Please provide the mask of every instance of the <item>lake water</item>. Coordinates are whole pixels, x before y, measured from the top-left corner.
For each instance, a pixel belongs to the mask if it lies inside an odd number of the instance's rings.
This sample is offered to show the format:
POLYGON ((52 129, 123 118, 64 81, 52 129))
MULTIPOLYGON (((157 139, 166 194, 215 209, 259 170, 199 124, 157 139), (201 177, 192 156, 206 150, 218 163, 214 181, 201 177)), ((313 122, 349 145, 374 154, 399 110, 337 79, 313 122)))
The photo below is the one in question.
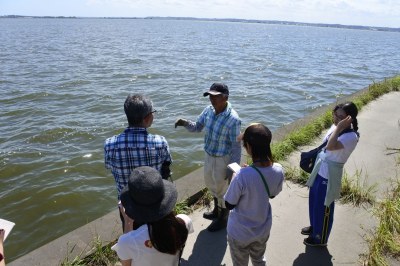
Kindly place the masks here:
POLYGON ((178 178, 202 166, 202 134, 195 134, 174 128, 174 121, 179 117, 195 119, 209 102, 201 94, 214 82, 219 81, 227 83, 231 92, 230 101, 243 120, 243 126, 254 121, 263 122, 273 130, 304 116, 317 107, 335 102, 338 96, 351 94, 376 81, 400 74, 400 33, 329 28, 242 23, 189 21, 149 19, 0 19, 0 218, 14 221, 16 225, 6 243, 8 262, 78 227, 107 213, 116 207, 116 189, 112 175, 103 166, 103 143, 106 138, 122 131, 127 124, 122 105, 128 93, 145 93, 151 97, 158 112, 150 132, 164 135, 169 142, 173 158, 173 178, 178 178))

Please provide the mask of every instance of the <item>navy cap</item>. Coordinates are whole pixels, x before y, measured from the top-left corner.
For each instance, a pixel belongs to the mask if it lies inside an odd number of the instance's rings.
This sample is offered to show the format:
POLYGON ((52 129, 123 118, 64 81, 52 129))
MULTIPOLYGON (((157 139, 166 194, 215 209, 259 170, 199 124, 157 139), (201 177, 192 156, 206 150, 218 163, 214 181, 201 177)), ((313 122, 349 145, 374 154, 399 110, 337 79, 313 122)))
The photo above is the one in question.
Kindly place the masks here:
POLYGON ((220 94, 229 95, 229 91, 228 86, 222 83, 213 83, 210 88, 209 91, 205 92, 204 92, 203 96, 205 97, 209 95, 218 95, 220 94))

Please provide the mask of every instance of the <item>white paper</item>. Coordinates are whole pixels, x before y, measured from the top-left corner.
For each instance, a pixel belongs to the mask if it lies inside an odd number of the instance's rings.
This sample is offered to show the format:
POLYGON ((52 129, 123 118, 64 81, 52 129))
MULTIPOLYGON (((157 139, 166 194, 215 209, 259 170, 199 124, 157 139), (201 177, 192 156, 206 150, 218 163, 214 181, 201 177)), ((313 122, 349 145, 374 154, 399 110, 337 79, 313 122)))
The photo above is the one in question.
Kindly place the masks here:
POLYGON ((0 219, 0 229, 4 229, 5 231, 4 242, 11 231, 15 224, 14 222, 13 224, 13 222, 2 219, 0 219))
POLYGON ((241 168, 241 166, 235 162, 230 164, 228 166, 226 166, 234 172, 237 173, 241 168))

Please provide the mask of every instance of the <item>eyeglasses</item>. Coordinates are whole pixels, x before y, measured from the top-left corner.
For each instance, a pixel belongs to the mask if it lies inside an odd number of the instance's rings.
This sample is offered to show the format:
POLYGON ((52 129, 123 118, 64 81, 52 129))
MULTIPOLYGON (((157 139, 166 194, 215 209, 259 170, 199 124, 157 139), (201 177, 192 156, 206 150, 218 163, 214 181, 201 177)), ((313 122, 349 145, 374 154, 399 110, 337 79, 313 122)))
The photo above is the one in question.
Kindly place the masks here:
POLYGON ((147 115, 153 114, 157 112, 157 110, 154 110, 150 112, 145 116, 149 116, 147 115))

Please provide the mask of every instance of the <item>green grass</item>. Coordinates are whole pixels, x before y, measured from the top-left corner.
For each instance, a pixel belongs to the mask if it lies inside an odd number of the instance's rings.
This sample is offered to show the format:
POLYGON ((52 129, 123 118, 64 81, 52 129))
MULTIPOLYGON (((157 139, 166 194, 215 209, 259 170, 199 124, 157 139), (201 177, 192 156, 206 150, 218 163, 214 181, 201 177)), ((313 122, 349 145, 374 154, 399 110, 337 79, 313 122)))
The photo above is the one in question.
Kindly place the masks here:
POLYGON ((398 179, 394 182, 393 191, 388 196, 388 197, 376 206, 374 210, 374 213, 378 219, 378 225, 373 235, 367 240, 369 245, 368 253, 365 257, 364 265, 377 266, 395 265, 388 262, 388 258, 391 258, 397 262, 400 260, 400 182, 398 179))
POLYGON ((293 182, 298 184, 305 185, 308 179, 309 175, 309 174, 300 169, 301 168, 288 166, 286 167, 284 167, 285 176, 286 180, 289 180, 293 182))
POLYGON ((366 177, 362 185, 360 182, 361 172, 356 172, 355 177, 349 178, 346 172, 343 177, 342 182, 341 195, 340 193, 342 203, 350 203, 356 206, 359 206, 365 203, 370 204, 374 204, 375 200, 374 194, 376 191, 376 185, 368 186, 366 184, 366 177))
POLYGON ((183 202, 177 203, 174 209, 175 213, 181 214, 185 214, 188 215, 193 212, 193 209, 189 206, 188 205, 187 200, 184 200, 183 202))
MULTIPOLYGON (((112 245, 116 244, 116 240, 111 242, 105 242, 101 241, 100 237, 96 235, 90 244, 90 250, 87 252, 84 250, 70 261, 68 254, 65 259, 61 262, 61 266, 109 266, 114 265, 119 260, 115 251, 111 250, 112 245), (85 253, 90 255, 85 256, 84 252, 85 253)), ((72 253, 76 246, 76 245, 68 252, 72 253)))
MULTIPOLYGON (((345 173, 342 180, 342 187, 340 197, 341 203, 349 203, 355 206, 359 206, 363 204, 373 204, 375 201, 374 194, 376 186, 375 185, 367 186, 365 180, 362 185, 360 181, 361 172, 357 172, 355 176, 351 178, 345 173)), ((284 169, 285 173, 286 180, 289 180, 293 182, 301 185, 305 185, 308 179, 309 174, 297 167, 286 166, 284 169)))
POLYGON ((206 207, 210 207, 213 200, 213 197, 207 188, 204 188, 203 190, 199 192, 197 196, 193 199, 188 199, 181 202, 177 203, 174 209, 175 213, 180 214, 184 214, 188 215, 198 208, 206 206, 206 207))

